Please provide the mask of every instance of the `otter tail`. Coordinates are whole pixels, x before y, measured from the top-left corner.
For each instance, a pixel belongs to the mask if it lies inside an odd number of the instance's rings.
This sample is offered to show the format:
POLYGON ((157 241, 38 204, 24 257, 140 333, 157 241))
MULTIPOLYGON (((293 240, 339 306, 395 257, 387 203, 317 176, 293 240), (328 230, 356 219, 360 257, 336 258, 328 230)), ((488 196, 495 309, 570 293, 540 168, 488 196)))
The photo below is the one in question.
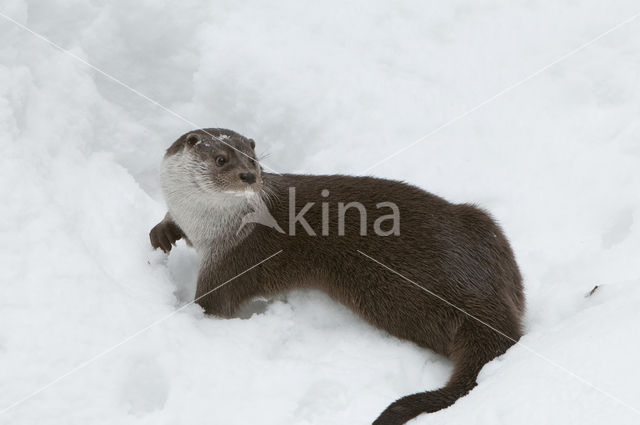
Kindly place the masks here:
MULTIPOLYGON (((484 364, 506 351, 516 340, 487 334, 488 329, 479 327, 467 322, 462 327, 457 335, 454 350, 450 356, 454 363, 454 371, 447 385, 440 389, 406 396, 396 401, 386 408, 373 423, 373 425, 401 425, 423 413, 432 413, 450 406, 476 386, 476 379, 484 364)), ((513 335, 519 335, 515 331, 513 335)))
POLYGON ((432 413, 450 406, 455 403, 456 400, 465 395, 476 385, 476 378, 482 365, 467 365, 457 364, 454 370, 454 374, 446 386, 437 390, 424 392, 406 396, 394 402, 388 407, 382 413, 373 423, 373 425, 401 425, 423 413, 432 413))

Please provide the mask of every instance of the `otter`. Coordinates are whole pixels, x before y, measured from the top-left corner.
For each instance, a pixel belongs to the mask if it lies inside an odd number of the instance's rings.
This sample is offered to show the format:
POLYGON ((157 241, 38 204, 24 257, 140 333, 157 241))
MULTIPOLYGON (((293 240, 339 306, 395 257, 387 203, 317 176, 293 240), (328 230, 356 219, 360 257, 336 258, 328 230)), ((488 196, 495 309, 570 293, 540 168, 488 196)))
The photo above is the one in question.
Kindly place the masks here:
POLYGON ((448 407, 471 390, 482 367, 517 342, 522 334, 522 317, 525 306, 522 279, 510 245, 502 230, 487 212, 471 204, 454 204, 414 186, 401 182, 376 178, 341 175, 283 175, 265 172, 256 157, 254 141, 230 130, 212 128, 192 131, 179 137, 166 151, 161 168, 161 184, 168 208, 167 216, 150 231, 151 246, 167 252, 182 238, 197 251, 200 261, 195 299, 206 313, 224 318, 233 317, 240 307, 256 297, 273 297, 293 289, 308 288, 320 289, 371 324, 393 335, 447 356, 455 367, 445 387, 400 398, 385 409, 372 424, 377 425, 400 425, 419 415, 448 407), (335 204, 343 214, 335 216, 335 204), (396 205, 397 210, 380 206, 396 205))

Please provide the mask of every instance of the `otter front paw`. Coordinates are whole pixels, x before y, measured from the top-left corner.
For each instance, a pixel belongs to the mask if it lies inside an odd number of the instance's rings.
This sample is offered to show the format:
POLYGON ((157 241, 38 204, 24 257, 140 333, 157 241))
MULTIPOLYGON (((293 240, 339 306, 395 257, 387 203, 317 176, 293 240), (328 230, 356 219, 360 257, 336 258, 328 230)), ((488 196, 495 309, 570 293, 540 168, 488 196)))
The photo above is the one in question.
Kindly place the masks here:
POLYGON ((175 246, 176 241, 185 236, 182 231, 173 221, 162 221, 152 228, 149 235, 151 244, 154 249, 162 249, 164 253, 169 253, 172 247, 175 246))

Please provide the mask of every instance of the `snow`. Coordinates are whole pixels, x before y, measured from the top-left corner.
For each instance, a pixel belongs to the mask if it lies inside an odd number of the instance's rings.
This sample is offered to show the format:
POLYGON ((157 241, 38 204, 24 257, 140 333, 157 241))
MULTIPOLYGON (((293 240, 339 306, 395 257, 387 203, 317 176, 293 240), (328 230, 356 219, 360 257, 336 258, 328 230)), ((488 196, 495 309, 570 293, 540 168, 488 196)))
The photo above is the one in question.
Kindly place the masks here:
POLYGON ((405 180, 457 202, 476 202, 494 213, 511 239, 524 275, 528 299, 527 332, 521 343, 483 369, 476 389, 449 409, 417 419, 414 423, 467 424, 561 424, 640 423, 640 336, 637 329, 640 318, 640 167, 640 18, 625 24, 519 85, 520 81, 640 12, 636 0, 562 2, 478 0, 373 2, 215 1, 151 2, 3 0, 0 11, 178 114, 182 119, 125 88, 0 16, 0 239, 0 424, 165 424, 198 422, 233 424, 368 424, 396 397, 444 385, 451 371, 448 360, 370 327, 319 292, 297 292, 245 320, 207 318, 192 304, 197 263, 194 252, 181 243, 169 256, 151 250, 147 234, 166 212, 158 183, 159 164, 165 149, 181 134, 197 127, 227 127, 255 140, 266 165, 282 172, 362 174, 370 167, 437 128, 430 137, 365 173, 405 180), (451 124, 440 127, 512 85, 516 86, 451 124))

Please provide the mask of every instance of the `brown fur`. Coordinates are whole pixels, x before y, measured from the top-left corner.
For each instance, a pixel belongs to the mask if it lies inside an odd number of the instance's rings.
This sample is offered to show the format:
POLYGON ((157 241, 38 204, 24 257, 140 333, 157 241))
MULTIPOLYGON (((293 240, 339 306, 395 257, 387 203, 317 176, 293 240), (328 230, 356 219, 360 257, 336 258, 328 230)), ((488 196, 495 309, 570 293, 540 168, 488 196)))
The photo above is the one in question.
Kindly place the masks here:
MULTIPOLYGON (((296 213, 308 202, 316 203, 304 216, 317 235, 311 236, 298 224, 295 236, 280 233, 269 227, 253 224, 235 241, 232 231, 224 239, 212 242, 214 254, 204 254, 198 279, 196 297, 201 296, 280 250, 281 254, 236 278, 226 285, 197 301, 207 313, 230 318, 244 302, 258 296, 271 296, 298 288, 319 288, 378 328, 449 357, 454 362, 454 371, 447 385, 441 389, 407 396, 393 403, 379 417, 373 425, 399 425, 424 412, 434 412, 449 406, 475 386, 477 375, 484 364, 507 350, 522 334, 521 322, 524 306, 522 279, 509 244, 501 229, 487 213, 473 205, 457 205, 405 183, 368 177, 266 174, 256 165, 262 186, 271 194, 267 203, 270 212, 283 229, 289 229, 288 187, 296 187, 296 213), (378 209, 375 204, 389 201, 396 203, 400 211, 400 236, 377 236, 373 231, 373 223, 379 215, 390 213, 378 209), (358 210, 352 209, 347 211, 345 236, 337 236, 336 203, 358 201, 366 207, 368 235, 361 236, 358 210), (376 259, 414 282, 467 312, 472 318, 362 255, 358 250, 376 259), (329 202, 331 223, 329 236, 321 236, 321 202, 329 202), (323 189, 330 190, 327 198, 319 196, 323 189), (503 334, 499 334, 477 320, 484 322, 503 334)), ((185 235, 169 215, 151 231, 152 245, 168 252, 175 241, 185 235)), ((189 147, 184 135, 167 152, 167 157, 189 147)), ((239 140, 235 146, 251 155, 255 155, 247 139, 239 140)), ((236 151, 237 168, 246 170, 251 164, 236 151)), ((227 130, 209 129, 218 136, 227 130)))

